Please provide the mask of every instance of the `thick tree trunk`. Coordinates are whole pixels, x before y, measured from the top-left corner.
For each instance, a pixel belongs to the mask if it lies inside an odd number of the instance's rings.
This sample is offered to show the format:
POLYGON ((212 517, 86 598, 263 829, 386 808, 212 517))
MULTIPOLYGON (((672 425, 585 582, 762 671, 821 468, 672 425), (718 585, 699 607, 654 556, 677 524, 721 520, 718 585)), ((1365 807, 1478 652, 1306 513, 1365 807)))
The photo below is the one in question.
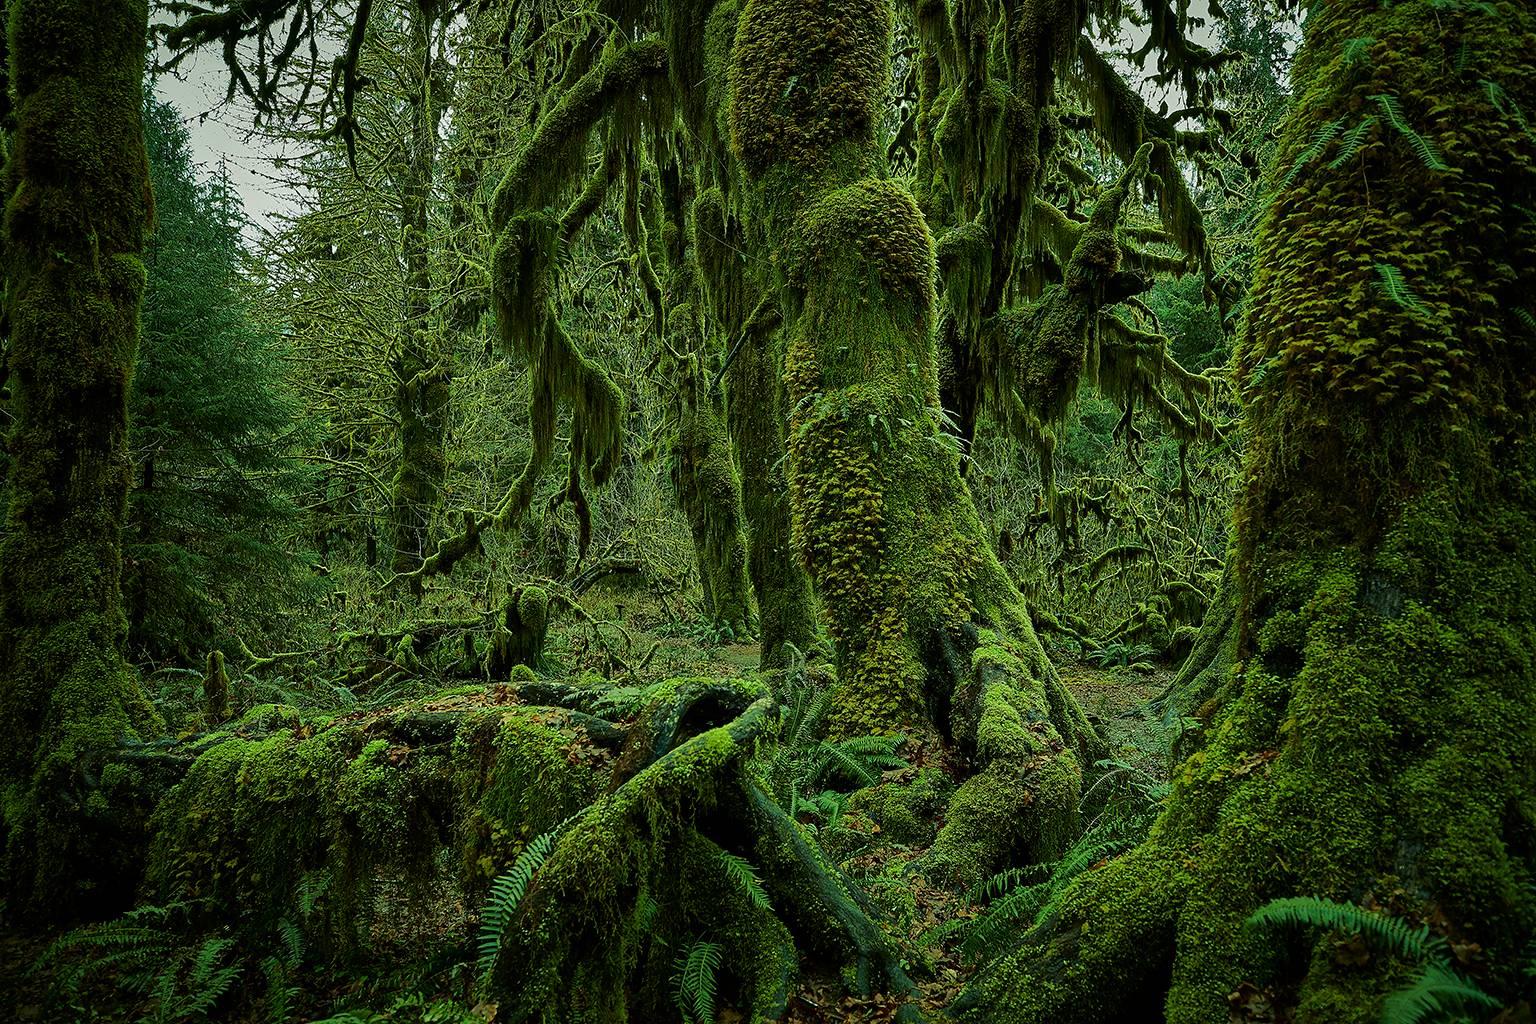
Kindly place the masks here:
POLYGON ((751 282, 742 255, 747 245, 739 220, 727 208, 720 189, 703 191, 693 205, 695 248, 711 307, 730 346, 724 381, 727 393, 726 420, 738 473, 748 551, 748 569, 758 608, 762 666, 777 669, 789 664, 797 650, 802 656, 817 639, 815 601, 807 573, 791 545, 789 504, 783 467, 785 420, 782 373, 782 346, 775 317, 754 316, 751 282))
POLYGON ((925 743, 947 735, 976 760, 980 772, 961 788, 929 864, 930 872, 967 883, 1008 857, 1050 857, 1059 851, 1074 817, 1083 762, 1093 756, 1098 741, 1043 653, 1019 594, 993 554, 960 471, 953 440, 941 430, 933 332, 935 266, 932 241, 921 213, 902 185, 885 177, 875 132, 889 79, 891 9, 872 0, 752 0, 742 10, 731 65, 733 143, 751 187, 749 208, 771 245, 786 335, 785 381, 790 418, 787 463, 795 546, 808 567, 838 650, 838 694, 829 723, 834 733, 903 732, 925 743))
POLYGON ((144 272, 141 256, 152 205, 141 118, 147 13, 146 0, 18 0, 10 5, 12 80, 18 96, 16 145, 8 169, 5 244, 11 307, 9 366, 13 391, 9 506, 0 558, 0 733, 6 737, 3 754, 5 873, 15 912, 47 907, 53 915, 69 915, 87 890, 112 876, 123 831, 96 790, 112 781, 98 774, 103 754, 154 720, 122 655, 126 627, 120 591, 122 530, 131 466, 126 444, 127 398, 135 357, 144 272))
POLYGON ((411 51, 408 57, 422 74, 411 100, 412 136, 402 189, 402 253, 405 269, 405 313, 400 350, 394 362, 401 448, 395 480, 391 516, 394 551, 392 568, 398 573, 414 572, 429 551, 431 519, 438 505, 446 471, 446 429, 451 390, 451 358, 431 324, 432 285, 428 210, 434 174, 439 113, 433 91, 432 28, 436 18, 435 0, 418 0, 410 14, 411 51))
POLYGON ((1329 936, 1302 936, 1313 955, 1283 959, 1241 923, 1258 906, 1283 895, 1377 902, 1480 952, 1470 968, 1498 995, 1517 983, 1511 968, 1535 925, 1536 813, 1536 454, 1530 443, 1536 359, 1529 305, 1536 264, 1536 145, 1527 111, 1536 110, 1536 13, 1524 2, 1463 5, 1336 0, 1313 7, 1295 74, 1299 100, 1278 150, 1275 203, 1260 233, 1251 311, 1237 361, 1249 445, 1237 512, 1232 674, 1205 709, 1204 743, 1178 768, 1168 806, 1145 845, 1078 881, 1058 917, 972 985, 960 1008, 969 1019, 1047 1022, 1153 1020, 1192 1024, 1228 1019, 1229 993, 1279 967, 1274 996, 1298 1023, 1379 1020, 1381 997, 1407 975, 1388 954, 1341 958, 1329 936))

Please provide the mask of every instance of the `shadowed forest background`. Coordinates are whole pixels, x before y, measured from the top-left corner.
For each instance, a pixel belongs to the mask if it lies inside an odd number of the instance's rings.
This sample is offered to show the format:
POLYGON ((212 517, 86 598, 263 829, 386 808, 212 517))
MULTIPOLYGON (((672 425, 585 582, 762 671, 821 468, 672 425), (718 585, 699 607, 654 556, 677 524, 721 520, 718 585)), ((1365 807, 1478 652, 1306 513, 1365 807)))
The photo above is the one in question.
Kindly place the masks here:
POLYGON ((862 1021, 1091 1024, 1531 1022, 1536 1009, 1536 9, 1514 0, 509 0, 6 0, 0 405, 0 1009, 18 1021, 284 1024, 862 1021), (238 175, 196 156, 201 111, 166 101, 213 69, 251 154, 238 175), (253 221, 243 207, 257 179, 270 202, 253 221))

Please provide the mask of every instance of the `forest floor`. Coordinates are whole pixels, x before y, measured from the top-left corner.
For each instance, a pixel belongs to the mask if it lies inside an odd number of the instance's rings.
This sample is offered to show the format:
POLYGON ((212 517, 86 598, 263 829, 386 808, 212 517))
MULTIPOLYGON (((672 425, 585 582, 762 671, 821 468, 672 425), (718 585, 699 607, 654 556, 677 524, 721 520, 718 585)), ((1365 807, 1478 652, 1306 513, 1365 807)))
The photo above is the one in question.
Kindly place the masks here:
MULTIPOLYGON (((891 933, 909 953, 905 966, 918 985, 931 1020, 952 1000, 973 970, 954 938, 958 922, 970 922, 986 912, 986 899, 929 884, 912 866, 926 850, 884 841, 872 821, 852 812, 823 830, 823 844, 867 897, 891 933)), ((547 676, 631 689, 676 676, 738 677, 756 671, 759 648, 643 608, 610 607, 601 597, 586 609, 594 616, 584 624, 558 626, 549 637, 547 676)), ((316 971, 305 977, 287 1022, 330 1021, 334 1024, 475 1024, 495 1020, 496 1009, 472 998, 465 970, 439 966, 397 978, 316 971)), ((1060 675, 1110 745, 1110 770, 1155 786, 1167 780, 1168 733, 1146 705, 1166 687, 1171 672, 1073 663, 1059 666, 1060 675)), ((158 1018, 152 998, 115 990, 111 976, 93 980, 62 1004, 46 973, 29 970, 50 939, 0 932, 0 1010, 9 1009, 5 1019, 65 1024, 122 1024, 158 1018)), ((900 1004, 890 997, 845 997, 838 973, 806 963, 785 1019, 793 1024, 890 1021, 900 1004)), ((424 709, 517 701, 514 688, 502 685, 449 688, 463 680, 422 679, 416 696, 439 692, 424 709)), ((199 1019, 243 1024, 268 1019, 258 999, 199 1019)), ((389 712, 383 701, 371 701, 334 713, 333 724, 389 712)), ((888 772, 882 781, 903 784, 916 777, 922 765, 888 772)), ((719 1020, 731 1024, 742 1019, 722 1006, 719 1020)), ((258 700, 254 688, 236 702, 245 706, 258 700)), ((460 905, 456 913, 470 925, 475 915, 460 905)))

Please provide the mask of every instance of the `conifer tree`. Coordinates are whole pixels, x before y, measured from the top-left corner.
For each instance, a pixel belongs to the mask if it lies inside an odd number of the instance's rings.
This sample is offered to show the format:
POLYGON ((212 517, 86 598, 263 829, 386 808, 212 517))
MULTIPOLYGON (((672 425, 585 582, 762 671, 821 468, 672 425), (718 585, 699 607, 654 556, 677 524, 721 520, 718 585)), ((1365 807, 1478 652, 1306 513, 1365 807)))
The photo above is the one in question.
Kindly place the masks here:
POLYGON ((129 646, 133 655, 198 664, 208 650, 237 638, 254 645, 302 589, 303 578, 292 538, 283 533, 298 514, 289 497, 303 487, 303 475, 292 457, 301 429, 277 334, 256 316, 244 274, 243 218, 238 199, 224 174, 200 181, 189 150, 189 136, 174 108, 150 98, 146 103, 146 140, 156 201, 157 225, 148 247, 142 335, 130 405, 130 447, 135 466, 126 526, 124 590, 129 622, 129 646))

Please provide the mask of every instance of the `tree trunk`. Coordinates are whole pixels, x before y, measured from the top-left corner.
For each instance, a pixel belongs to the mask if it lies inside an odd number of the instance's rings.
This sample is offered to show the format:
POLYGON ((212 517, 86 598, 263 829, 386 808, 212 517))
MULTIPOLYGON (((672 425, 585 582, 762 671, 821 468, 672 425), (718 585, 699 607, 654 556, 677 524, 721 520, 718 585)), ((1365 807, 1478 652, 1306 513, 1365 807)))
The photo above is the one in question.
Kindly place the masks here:
POLYGON ((410 100, 412 133, 402 190, 402 255, 405 267, 405 314, 400 351, 395 360, 396 404, 401 441, 400 461, 395 478, 391 518, 394 548, 393 569, 400 574, 416 570, 429 550, 431 518, 438 504, 446 472, 445 440, 450 393, 451 359, 430 323, 432 290, 428 210, 433 181, 439 113, 433 91, 432 30, 436 17, 434 0, 418 0, 410 13, 411 50, 408 58, 421 69, 421 78, 410 100))
POLYGON ((154 721, 122 654, 126 627, 120 591, 122 529, 132 468, 126 444, 127 406, 145 272, 141 259, 152 203, 141 119, 147 14, 146 0, 18 0, 10 5, 12 79, 18 95, 16 147, 9 165, 5 246, 11 305, 10 369, 15 420, 10 440, 12 467, 6 532, 0 548, 0 731, 3 735, 5 873, 14 911, 68 916, 86 892, 121 871, 117 848, 130 830, 112 820, 97 789, 111 780, 97 775, 104 754, 154 721))
POLYGON ((747 573, 747 549, 741 530, 743 513, 729 437, 722 416, 704 391, 708 386, 694 375, 684 384, 676 447, 675 483, 680 504, 689 522, 706 601, 706 610, 717 627, 728 627, 736 638, 750 637, 754 629, 747 573))
POLYGON ((728 353, 724 380, 727 393, 726 419, 739 476, 748 552, 748 569, 758 608, 762 667, 782 668, 791 662, 794 650, 803 655, 816 640, 816 609, 809 579, 791 544, 789 506, 783 468, 785 418, 782 373, 782 347, 776 325, 754 317, 749 276, 741 255, 747 245, 740 221, 727 210, 721 190, 713 188, 703 191, 693 205, 695 249, 711 308, 733 350, 728 353))
POLYGON ((1203 744, 1177 769, 1168 805, 1146 844, 1078 880, 1057 916, 975 981, 958 1008, 966 1019, 1051 1022, 1143 1020, 1190 1024, 1229 1019, 1229 995, 1278 967, 1272 997, 1296 1023, 1377 1021, 1383 996, 1408 975, 1388 953, 1340 957, 1331 936, 1303 935, 1310 956, 1277 957, 1271 937, 1245 932, 1242 921, 1266 901, 1289 895, 1372 902, 1480 952, 1470 968, 1495 995, 1508 995, 1519 953, 1536 923, 1536 844, 1536 457, 1529 440, 1536 382, 1529 282, 1536 279, 1536 150, 1528 111, 1536 110, 1536 15, 1527 3, 1442 5, 1335 0, 1313 7, 1295 72, 1298 101, 1283 135, 1273 176, 1275 202, 1260 232, 1251 311, 1237 358, 1248 445, 1237 511, 1230 675, 1204 710, 1203 744))
POLYGON ((786 338, 785 381, 790 416, 787 459, 794 541, 817 589, 838 654, 838 690, 828 724, 836 735, 901 732, 927 743, 946 735, 973 757, 980 771, 961 788, 929 863, 931 874, 971 883, 1005 859, 1049 857, 1060 851, 1074 818, 1083 761, 1096 755, 1097 739, 1044 655, 1019 594, 993 553, 960 472, 954 441, 941 428, 933 333, 935 265, 932 241, 920 210, 900 183, 883 177, 883 153, 874 138, 890 73, 891 9, 872 0, 753 0, 744 7, 735 39, 731 74, 733 143, 752 188, 747 203, 771 245, 786 338))

